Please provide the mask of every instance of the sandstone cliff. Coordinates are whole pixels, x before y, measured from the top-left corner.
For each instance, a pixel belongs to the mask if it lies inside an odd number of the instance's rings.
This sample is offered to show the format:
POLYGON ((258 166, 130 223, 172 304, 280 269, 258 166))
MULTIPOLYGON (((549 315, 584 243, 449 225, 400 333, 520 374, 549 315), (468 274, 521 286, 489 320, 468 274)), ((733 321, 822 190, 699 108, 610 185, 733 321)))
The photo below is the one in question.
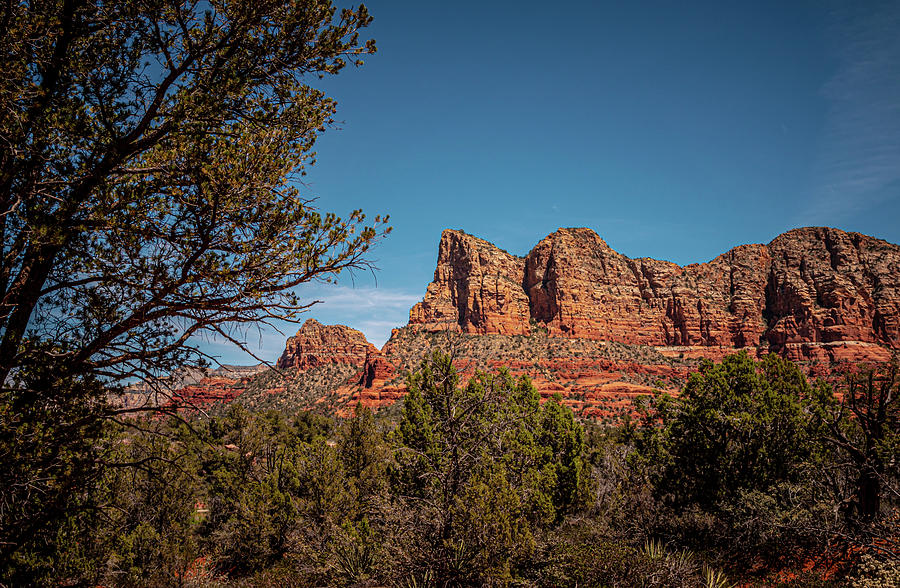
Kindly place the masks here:
POLYGON ((342 325, 324 325, 313 319, 309 319, 302 326, 296 335, 287 340, 285 349, 276 366, 281 369, 294 368, 304 370, 329 364, 344 364, 356 366, 362 366, 365 362, 367 355, 378 351, 361 332, 342 325))
POLYGON ((426 329, 440 331, 456 325, 466 333, 525 334, 529 332, 529 300, 521 285, 525 261, 500 249, 485 241, 458 231, 443 231, 439 246, 438 259, 433 281, 428 287, 425 299, 410 310, 410 323, 426 325, 426 329))
POLYGON ((657 346, 718 347, 735 348, 769 346, 796 359, 832 359, 843 354, 880 353, 869 346, 900 348, 900 247, 872 237, 828 228, 806 228, 789 231, 766 245, 740 245, 707 263, 684 266, 648 258, 631 259, 613 250, 590 228, 560 229, 539 242, 524 259, 510 254, 485 241, 458 231, 443 231, 433 283, 429 284, 424 300, 410 311, 410 325, 428 331, 451 329, 470 334, 527 334, 532 322, 547 329, 551 335, 657 346))

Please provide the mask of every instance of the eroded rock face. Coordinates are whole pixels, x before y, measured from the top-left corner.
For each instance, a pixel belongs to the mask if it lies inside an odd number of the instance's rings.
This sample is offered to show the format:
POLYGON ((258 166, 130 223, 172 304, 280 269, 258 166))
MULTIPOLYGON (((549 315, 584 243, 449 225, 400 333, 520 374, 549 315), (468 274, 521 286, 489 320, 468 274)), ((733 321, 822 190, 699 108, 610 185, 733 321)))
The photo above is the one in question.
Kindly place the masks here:
POLYGON ((295 368, 302 370, 328 364, 343 364, 362 366, 365 362, 368 354, 377 353, 377 348, 367 341, 363 333, 342 325, 324 325, 313 319, 308 319, 294 337, 288 338, 285 350, 277 362, 277 367, 281 369, 295 368))
POLYGON ((524 260, 508 253, 483 240, 459 231, 445 230, 440 240, 437 265, 433 281, 428 287, 425 299, 410 310, 410 322, 423 325, 427 330, 441 331, 449 329, 475 334, 525 334, 529 332, 529 301, 520 283, 524 268, 524 260))
POLYGON ((900 247, 868 236, 827 228, 806 228, 788 232, 776 238, 769 244, 772 260, 767 292, 770 327, 766 337, 774 345, 798 343, 830 343, 846 341, 881 343, 894 348, 900 347, 900 247))
POLYGON ((560 229, 542 240, 523 260, 482 240, 457 231, 443 231, 434 281, 428 286, 425 299, 410 312, 410 325, 434 332, 451 328, 470 334, 527 334, 532 323, 545 327, 552 335, 658 346, 755 347, 768 345, 775 350, 812 359, 831 357, 835 350, 850 350, 833 343, 854 341, 900 348, 900 247, 878 239, 828 228, 802 228, 785 233, 766 245, 741 245, 707 263, 684 266, 648 258, 631 259, 614 251, 590 228, 560 229))

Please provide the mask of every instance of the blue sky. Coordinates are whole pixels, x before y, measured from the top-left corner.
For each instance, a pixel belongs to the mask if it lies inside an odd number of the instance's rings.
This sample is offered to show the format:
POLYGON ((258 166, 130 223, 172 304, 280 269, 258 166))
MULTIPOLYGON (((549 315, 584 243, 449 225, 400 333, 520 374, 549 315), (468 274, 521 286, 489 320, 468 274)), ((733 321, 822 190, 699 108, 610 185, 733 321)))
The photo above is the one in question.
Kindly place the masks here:
MULTIPOLYGON (((648 256, 684 264, 707 261, 737 244, 764 242, 793 227, 829 225, 900 242, 900 27, 900 2, 568 2, 453 2, 376 0, 366 3, 375 19, 368 31, 379 47, 363 66, 317 84, 338 100, 340 128, 329 130, 317 143, 318 163, 308 174, 306 194, 317 197, 320 209, 343 214, 360 207, 371 215, 389 213, 395 230, 373 253, 379 272, 341 277, 336 289, 314 284, 302 293, 322 301, 307 316, 360 329, 379 347, 393 327, 407 323, 409 306, 421 298, 433 275, 439 236, 444 227, 466 230, 520 256, 557 227, 588 226, 615 249, 631 257, 648 256)), ((260 356, 273 361, 297 326, 285 325, 284 334, 248 332, 246 341, 260 356)), ((252 359, 230 346, 210 342, 209 349, 225 362, 252 363, 252 359)))

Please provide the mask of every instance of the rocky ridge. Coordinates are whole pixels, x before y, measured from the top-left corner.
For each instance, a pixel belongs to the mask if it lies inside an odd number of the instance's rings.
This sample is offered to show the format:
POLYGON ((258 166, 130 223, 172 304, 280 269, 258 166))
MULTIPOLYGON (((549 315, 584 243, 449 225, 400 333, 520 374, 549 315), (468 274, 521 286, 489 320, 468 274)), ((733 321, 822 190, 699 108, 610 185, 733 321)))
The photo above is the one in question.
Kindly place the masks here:
POLYGON ((360 331, 341 325, 324 325, 313 319, 308 319, 295 334, 287 340, 285 348, 274 369, 256 367, 249 371, 229 366, 228 370, 216 370, 181 387, 173 393, 169 405, 191 409, 205 409, 214 405, 222 405, 237 401, 256 409, 273 408, 291 409, 324 401, 325 392, 338 388, 364 365, 369 355, 378 354, 378 349, 370 343, 360 331))
POLYGON ((828 376, 836 365, 862 361, 887 361, 900 347, 900 247, 878 239, 828 228, 804 228, 782 234, 767 245, 741 245, 706 263, 683 266, 648 258, 631 259, 616 252, 590 229, 561 229, 542 240, 523 258, 461 231, 445 230, 440 240, 436 271, 423 300, 411 309, 409 325, 395 330, 381 351, 371 345, 360 331, 310 320, 290 339, 275 369, 227 382, 221 378, 187 388, 192 401, 239 402, 253 408, 309 408, 347 415, 358 402, 377 409, 390 406, 405 393, 404 377, 431 349, 454 350, 460 370, 509 368, 513 374, 528 374, 543 397, 559 394, 580 416, 609 421, 633 410, 634 397, 664 391, 676 394, 701 357, 717 359, 740 348, 758 357, 772 350, 799 362, 812 376, 828 376))
POLYGON ((741 245, 705 263, 684 266, 648 258, 631 259, 617 252, 589 228, 560 229, 541 241, 522 259, 461 231, 445 230, 441 236, 436 272, 423 300, 410 311, 410 326, 433 332, 449 329, 471 334, 524 334, 532 322, 547 329, 550 335, 665 347, 769 348, 795 359, 831 360, 884 355, 882 347, 900 349, 900 247, 872 237, 828 228, 806 228, 789 231, 766 245, 741 245))

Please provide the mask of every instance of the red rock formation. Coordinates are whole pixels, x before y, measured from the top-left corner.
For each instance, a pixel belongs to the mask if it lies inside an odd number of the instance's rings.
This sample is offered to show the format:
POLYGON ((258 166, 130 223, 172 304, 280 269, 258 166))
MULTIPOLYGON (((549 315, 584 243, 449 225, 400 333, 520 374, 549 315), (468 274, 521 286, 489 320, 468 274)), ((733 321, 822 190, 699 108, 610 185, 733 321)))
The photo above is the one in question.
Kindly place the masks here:
POLYGON ((221 377, 207 377, 194 384, 188 385, 179 389, 173 394, 171 399, 165 406, 176 407, 181 409, 204 408, 217 402, 229 403, 244 390, 239 386, 240 380, 221 377))
POLYGON ((425 299, 411 310, 409 325, 429 331, 456 329, 467 333, 526 334, 532 321, 547 328, 552 335, 646 345, 733 348, 765 346, 797 358, 822 359, 859 354, 862 359, 883 355, 870 345, 823 346, 832 343, 862 342, 900 349, 900 247, 872 237, 825 228, 796 229, 780 236, 767 245, 741 245, 707 263, 684 266, 647 258, 631 259, 612 250, 593 230, 561 229, 542 240, 524 259, 509 254, 484 241, 457 231, 445 231, 442 235, 434 281, 428 286, 425 299))
POLYGON ((368 354, 379 351, 365 337, 361 332, 342 325, 324 325, 313 319, 308 319, 295 336, 288 339, 285 350, 277 362, 277 367, 281 369, 295 368, 302 370, 328 364, 345 364, 362 366, 365 362, 368 354))
POLYGON ((361 376, 358 383, 364 388, 370 388, 391 378, 395 372, 395 367, 382 356, 381 352, 373 351, 366 356, 361 376))
POLYGON ((900 247, 868 236, 824 228, 806 228, 787 232, 766 245, 741 245, 706 263, 683 266, 647 258, 631 259, 616 252, 590 229, 561 229, 545 238, 523 259, 459 231, 444 231, 440 242, 437 268, 423 300, 411 309, 409 326, 396 329, 380 352, 358 330, 308 321, 288 343, 277 367, 296 369, 283 374, 261 374, 259 378, 208 379, 178 391, 181 404, 198 406, 255 395, 274 400, 257 405, 317 408, 348 417, 358 403, 375 409, 390 405, 406 393, 403 375, 433 349, 453 349, 464 379, 476 369, 508 369, 515 375, 529 375, 543 399, 557 394, 581 416, 612 420, 634 411, 633 398, 661 390, 676 394, 701 357, 718 360, 740 348, 758 357, 773 349, 798 362, 812 376, 829 378, 859 361, 887 361, 900 346, 900 247), (445 338, 430 333, 449 330, 445 338))
POLYGON ((858 341, 881 344, 900 349, 900 247, 868 236, 827 228, 805 228, 788 232, 774 239, 768 246, 772 257, 770 276, 766 291, 771 327, 767 334, 769 342, 775 345, 794 343, 828 343, 846 341, 858 341))
POLYGON ((529 301, 521 285, 521 278, 524 268, 524 260, 508 253, 483 240, 455 230, 445 230, 440 240, 437 265, 433 282, 429 285, 425 299, 410 310, 410 322, 424 325, 427 330, 460 330, 467 333, 525 334, 529 332, 529 301))

